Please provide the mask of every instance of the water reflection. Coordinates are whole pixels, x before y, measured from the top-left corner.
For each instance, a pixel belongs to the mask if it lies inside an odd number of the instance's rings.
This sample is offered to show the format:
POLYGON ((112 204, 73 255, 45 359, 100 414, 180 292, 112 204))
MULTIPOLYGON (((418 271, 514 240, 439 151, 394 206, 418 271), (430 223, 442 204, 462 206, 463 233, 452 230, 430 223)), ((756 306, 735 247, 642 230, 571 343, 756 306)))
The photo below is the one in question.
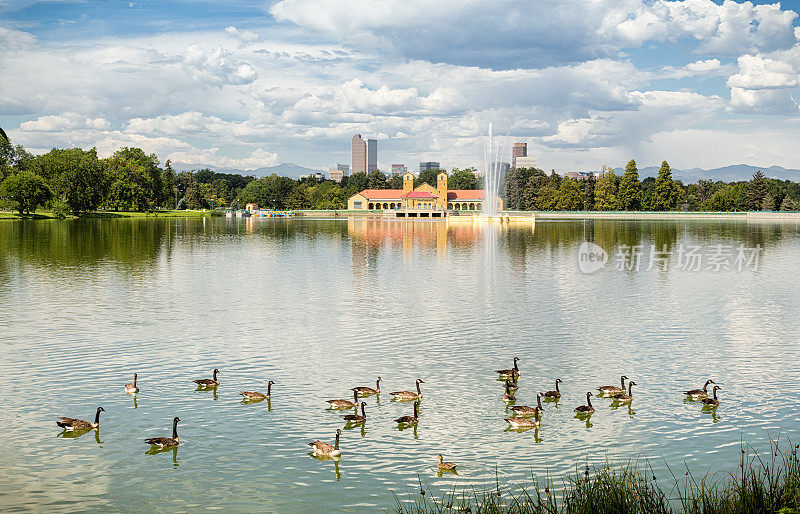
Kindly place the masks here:
POLYGON ((173 469, 177 469, 179 467, 178 450, 180 445, 168 447, 160 448, 155 446, 151 446, 145 453, 147 455, 155 455, 159 454, 172 453, 172 459, 173 469))
POLYGON ((341 457, 337 456, 333 457, 325 455, 321 455, 311 452, 307 454, 317 461, 325 462, 328 461, 333 461, 334 471, 335 477, 337 482, 341 480, 341 474, 339 464, 341 457))
MULTIPOLYGON (((244 511, 268 506, 283 511, 378 510, 393 505, 393 493, 428 471, 430 456, 446 448, 465 466, 458 480, 476 488, 495 483, 497 466, 502 467, 501 484, 573 471, 576 462, 660 456, 672 467, 685 465, 695 471, 735 469, 741 433, 758 446, 777 433, 800 439, 795 410, 800 394, 794 387, 798 373, 800 297, 790 264, 800 261, 800 240, 796 226, 708 222, 539 222, 535 229, 371 220, 205 220, 106 221, 102 224, 0 222, 0 390, 6 391, 0 424, 21 428, 4 435, 0 449, 8 461, 0 480, 4 505, 19 507, 68 504, 76 510, 122 510, 134 499, 170 510, 197 510, 197 505, 229 502, 244 511), (586 275, 577 270, 577 246, 590 239, 612 254, 619 245, 762 244, 764 261, 756 274, 609 271, 586 275), (411 387, 416 376, 428 378, 421 424, 401 432, 392 419, 413 413, 411 403, 390 402, 385 393, 367 404, 368 424, 348 428, 348 474, 340 475, 337 464, 307 460, 303 440, 344 426, 340 410, 323 415, 328 392, 345 392, 381 374, 385 392, 411 387), (492 371, 516 354, 523 360, 517 403, 533 403, 537 391, 552 389, 555 376, 569 377, 560 402, 547 399, 543 428, 518 434, 504 433, 503 379, 496 382, 492 371), (200 421, 178 474, 162 458, 142 459, 142 427, 179 413, 200 421), (88 436, 71 445, 40 421, 65 406, 87 412, 96 400, 114 409, 99 452, 88 436), (595 415, 575 421, 572 408, 584 402, 584 393, 616 370, 625 370, 644 386, 627 410, 598 399, 595 415), (270 375, 292 392, 282 401, 244 408, 236 391, 270 375), (682 392, 696 387, 713 375, 729 390, 720 408, 705 411, 699 402, 682 401, 682 392), (184 377, 217 365, 230 372, 227 389, 192 391, 184 377), (141 404, 120 394, 119 373, 134 368, 154 380, 141 404), (93 490, 75 503, 76 469, 93 490), (206 487, 208 475, 225 482, 224 490, 206 487)), ((669 476, 665 465, 655 464, 658 477, 669 476)))

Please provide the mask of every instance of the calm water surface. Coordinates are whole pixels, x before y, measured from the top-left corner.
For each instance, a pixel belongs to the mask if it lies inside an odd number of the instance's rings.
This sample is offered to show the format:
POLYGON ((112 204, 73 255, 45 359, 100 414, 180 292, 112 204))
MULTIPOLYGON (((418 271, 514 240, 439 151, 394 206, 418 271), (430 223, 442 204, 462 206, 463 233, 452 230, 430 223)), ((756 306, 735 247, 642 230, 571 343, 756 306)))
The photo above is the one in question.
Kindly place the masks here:
POLYGON ((370 511, 386 509, 423 487, 440 491, 457 485, 514 484, 546 471, 558 480, 579 465, 647 459, 662 479, 669 470, 730 471, 738 464, 740 439, 766 450, 770 438, 800 438, 799 345, 800 228, 795 224, 749 224, 745 222, 547 222, 508 228, 425 222, 321 220, 142 220, 0 221, 0 382, 3 470, 0 474, 0 508, 48 510, 190 510, 214 507, 248 511, 370 511), (615 254, 634 244, 676 252, 681 247, 761 246, 758 269, 693 271, 678 269, 615 269, 615 254), (561 403, 547 404, 541 429, 520 433, 506 430, 502 387, 492 370, 510 367, 513 356, 521 357, 518 404, 534 405, 536 392, 552 389, 555 378, 563 378, 561 403), (382 375, 384 394, 367 399, 367 426, 343 431, 341 460, 319 461, 308 455, 308 440, 333 441, 343 413, 326 410, 325 399, 349 397, 350 387, 373 384, 382 375), (596 413, 585 423, 572 412, 597 385, 616 384, 621 373, 635 379, 633 406, 614 408, 609 400, 595 399, 596 413), (415 378, 425 379, 418 428, 399 431, 391 420, 412 411, 412 404, 392 402, 388 391, 413 388, 415 378), (100 430, 75 438, 61 438, 55 416, 91 418, 97 406, 105 407, 100 430), (701 386, 707 377, 723 385, 716 412, 685 401, 679 391, 701 386), (589 239, 609 252, 605 269, 587 276, 578 269, 578 246, 589 239), (169 435, 171 418, 178 415, 183 442, 177 450, 147 455, 144 437, 169 435), (265 390, 268 379, 275 381, 272 401, 243 405, 240 390, 265 390), (222 383, 216 391, 196 391, 191 379, 208 377, 216 366, 222 383), (459 475, 436 476, 435 455, 459 463, 459 475), (137 371, 141 392, 134 398, 122 392, 137 371))

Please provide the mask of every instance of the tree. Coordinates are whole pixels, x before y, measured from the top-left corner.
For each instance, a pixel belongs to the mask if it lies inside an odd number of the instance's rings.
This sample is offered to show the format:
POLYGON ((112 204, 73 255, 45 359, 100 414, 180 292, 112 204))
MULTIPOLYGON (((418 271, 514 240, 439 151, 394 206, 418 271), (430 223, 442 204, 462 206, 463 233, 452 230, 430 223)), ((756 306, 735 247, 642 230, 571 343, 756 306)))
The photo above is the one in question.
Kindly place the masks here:
POLYGON ((790 195, 786 195, 780 207, 780 211, 798 211, 799 207, 798 206, 798 202, 794 200, 790 195))
POLYGON ((618 207, 622 210, 640 210, 642 206, 642 186, 639 180, 639 176, 636 161, 632 159, 626 165, 625 170, 619 184, 618 196, 617 197, 618 207))
POLYGON ((455 169, 448 177, 448 188, 458 190, 473 190, 478 188, 478 180, 474 173, 468 169, 461 170, 455 169))
POLYGON ((418 177, 414 182, 414 186, 418 187, 424 183, 427 183, 432 186, 436 187, 438 174, 441 170, 431 169, 425 169, 427 170, 421 171, 418 177))
POLYGON ((54 196, 64 201, 72 213, 95 211, 104 200, 107 194, 107 177, 95 148, 85 151, 79 148, 54 149, 47 153, 33 158, 29 167, 36 173, 46 179, 54 196))
POLYGON ((46 181, 41 177, 29 171, 21 171, 6 178, 0 186, 0 197, 4 198, 15 204, 15 208, 21 214, 29 214, 37 209, 37 207, 49 201, 52 197, 52 193, 46 181))
POLYGON ((403 183, 402 185, 403 180, 401 175, 394 175, 388 179, 388 188, 391 189, 402 189, 403 187, 403 183))
POLYGON ((594 210, 595 206, 595 195, 596 179, 594 173, 590 173, 588 179, 585 181, 583 189, 583 209, 587 211, 594 210))
POLYGON ((768 190, 765 176, 761 170, 758 170, 753 176, 747 187, 747 209, 755 211, 762 210, 765 198, 768 194, 768 190))
POLYGON ((29 153, 19 144, 15 147, 11 144, 10 140, 0 134, 0 183, 4 180, 16 170, 28 169, 27 163, 34 157, 29 153))
POLYGON ((165 167, 162 173, 162 185, 163 189, 162 196, 163 201, 162 206, 172 209, 176 208, 177 202, 177 194, 176 175, 171 165, 171 160, 168 159, 165 164, 165 167))
POLYGON ((537 198, 536 199, 536 209, 541 210, 556 210, 559 199, 559 190, 549 184, 543 186, 539 189, 537 198))
POLYGON ((534 170, 527 179, 524 185, 522 196, 520 209, 529 210, 535 210, 537 207, 537 199, 540 193, 541 188, 548 184, 548 177, 542 170, 534 170))
POLYGON ((580 210, 583 204, 583 193, 580 185, 576 179, 564 178, 560 187, 556 209, 573 211, 580 210))
POLYGON ((136 210, 141 211, 148 210, 159 204, 163 194, 161 171, 158 166, 158 159, 154 154, 146 155, 142 149, 125 147, 113 154, 106 162, 106 168, 110 182, 107 203, 116 210, 136 210))
POLYGON ((367 178, 367 189, 386 189, 388 185, 386 177, 383 173, 378 170, 374 170, 370 172, 367 178))
POLYGON ((291 192, 286 200, 286 206, 288 209, 297 210, 308 209, 312 207, 309 190, 315 188, 311 188, 306 184, 302 184, 297 187, 291 192))
POLYGON ((617 210, 617 189, 616 176, 613 169, 607 166, 603 166, 599 177, 596 182, 594 198, 594 209, 602 211, 613 210, 617 210))
POLYGON ((367 174, 364 172, 357 172, 350 176, 347 181, 346 187, 353 192, 352 194, 359 192, 367 188, 367 174))
POLYGON ((762 210, 767 211, 774 211, 775 209, 775 201, 773 197, 768 192, 766 196, 765 196, 761 206, 762 210))
POLYGON ((656 178, 653 191, 652 204, 653 210, 662 211, 674 210, 677 205, 679 197, 676 185, 672 178, 671 169, 667 161, 663 161, 656 178))

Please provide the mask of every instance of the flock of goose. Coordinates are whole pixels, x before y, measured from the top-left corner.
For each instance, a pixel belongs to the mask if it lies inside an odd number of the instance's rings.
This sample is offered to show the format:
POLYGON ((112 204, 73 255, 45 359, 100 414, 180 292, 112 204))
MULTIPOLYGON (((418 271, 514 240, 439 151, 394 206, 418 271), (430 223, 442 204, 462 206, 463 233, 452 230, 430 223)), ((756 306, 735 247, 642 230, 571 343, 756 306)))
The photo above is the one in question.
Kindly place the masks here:
MULTIPOLYGON (((555 389, 544 393, 537 393, 537 406, 514 405, 509 408, 514 412, 514 416, 503 418, 512 429, 523 430, 541 426, 541 415, 543 411, 542 400, 558 402, 562 395, 558 386, 563 382, 560 378, 555 380, 555 389)), ((623 374, 620 378, 620 386, 606 385, 598 387, 598 396, 611 399, 618 404, 630 404, 633 399, 632 386, 638 384, 623 374), (630 380, 626 392, 625 385, 625 380, 630 380)), ((719 402, 716 392, 722 388, 709 379, 702 388, 684 391, 684 395, 691 400, 700 401, 705 406, 713 408, 719 406, 719 402), (710 396, 708 390, 709 384, 715 384, 710 396)), ((514 392, 517 388, 517 380, 520 374, 518 366, 519 358, 515 357, 513 361, 513 367, 509 369, 497 370, 500 379, 505 381, 504 386, 505 393, 503 399, 506 403, 511 404, 517 402, 514 392)), ((575 408, 576 417, 580 419, 586 419, 594 413, 595 409, 591 402, 591 397, 595 395, 590 390, 586 395, 586 404, 575 408)))
MULTIPOLYGON (((554 390, 537 393, 537 406, 516 405, 510 406, 515 416, 504 418, 511 429, 525 430, 541 426, 542 400, 558 402, 562 396, 559 386, 563 381, 557 378, 554 390)), ((377 377, 375 388, 364 386, 352 387, 353 399, 328 399, 329 409, 355 409, 355 413, 342 416, 349 426, 363 424, 367 421, 366 404, 360 398, 381 394, 381 377, 377 377)), ((420 386, 425 380, 416 379, 416 391, 405 390, 388 393, 397 401, 413 401, 413 415, 400 416, 393 421, 400 427, 416 426, 419 421, 419 403, 423 396, 420 386)), ((609 398, 621 404, 630 404, 633 399, 632 387, 637 384, 624 375, 620 377, 620 386, 607 385, 598 387, 598 396, 609 398), (626 393, 625 380, 629 380, 626 393)), ((518 365, 519 358, 513 357, 513 368, 496 371, 500 380, 504 381, 504 400, 508 405, 516 402, 515 393, 520 372, 518 365)), ((709 379, 702 388, 684 391, 685 396, 691 400, 699 400, 706 406, 713 408, 719 405, 716 392, 722 388, 709 379), (714 384, 712 392, 708 392, 709 384, 714 384)), ((57 425, 66 431, 80 432, 98 429, 100 413, 106 410, 98 406, 93 422, 67 417, 58 417, 57 425)), ((318 440, 307 443, 313 456, 338 458, 341 454, 340 443, 341 429, 336 429, 334 445, 318 440)), ((180 417, 173 417, 172 436, 147 438, 143 441, 158 450, 177 446, 181 443, 176 430, 180 417)), ((271 399, 273 383, 271 379, 267 384, 267 392, 243 391, 239 393, 245 402, 255 402, 271 399)), ((586 418, 596 411, 590 400, 594 395, 590 390, 586 395, 586 404, 575 408, 576 417, 586 418)), ((212 378, 193 380, 199 389, 215 389, 220 383, 217 376, 220 370, 214 368, 212 378)), ((439 471, 455 471, 456 464, 444 461, 442 455, 437 455, 439 471)), ((124 392, 135 396, 139 391, 137 384, 138 376, 135 372, 133 383, 124 385, 124 392)))

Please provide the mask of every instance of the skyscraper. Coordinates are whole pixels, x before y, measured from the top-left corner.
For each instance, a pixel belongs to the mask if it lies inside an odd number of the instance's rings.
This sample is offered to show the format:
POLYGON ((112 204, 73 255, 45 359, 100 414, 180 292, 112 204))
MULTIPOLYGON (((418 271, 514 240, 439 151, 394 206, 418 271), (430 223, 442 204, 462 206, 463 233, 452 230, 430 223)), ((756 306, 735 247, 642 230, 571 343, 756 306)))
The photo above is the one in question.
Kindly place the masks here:
POLYGON ((513 143, 512 156, 512 161, 511 166, 514 168, 520 167, 517 163, 518 157, 527 157, 527 143, 518 143, 513 143))
POLYGON ((420 162, 419 165, 419 171, 422 172, 429 169, 434 170, 436 170, 440 169, 440 163, 438 162, 432 161, 429 161, 425 162, 420 162))
POLYGON ((361 134, 355 134, 352 139, 352 158, 351 173, 353 174, 361 172, 367 172, 367 143, 362 138, 361 134))
POLYGON ((374 171, 378 169, 377 148, 377 140, 373 139, 368 139, 366 142, 366 162, 367 160, 366 169, 367 173, 374 171))

